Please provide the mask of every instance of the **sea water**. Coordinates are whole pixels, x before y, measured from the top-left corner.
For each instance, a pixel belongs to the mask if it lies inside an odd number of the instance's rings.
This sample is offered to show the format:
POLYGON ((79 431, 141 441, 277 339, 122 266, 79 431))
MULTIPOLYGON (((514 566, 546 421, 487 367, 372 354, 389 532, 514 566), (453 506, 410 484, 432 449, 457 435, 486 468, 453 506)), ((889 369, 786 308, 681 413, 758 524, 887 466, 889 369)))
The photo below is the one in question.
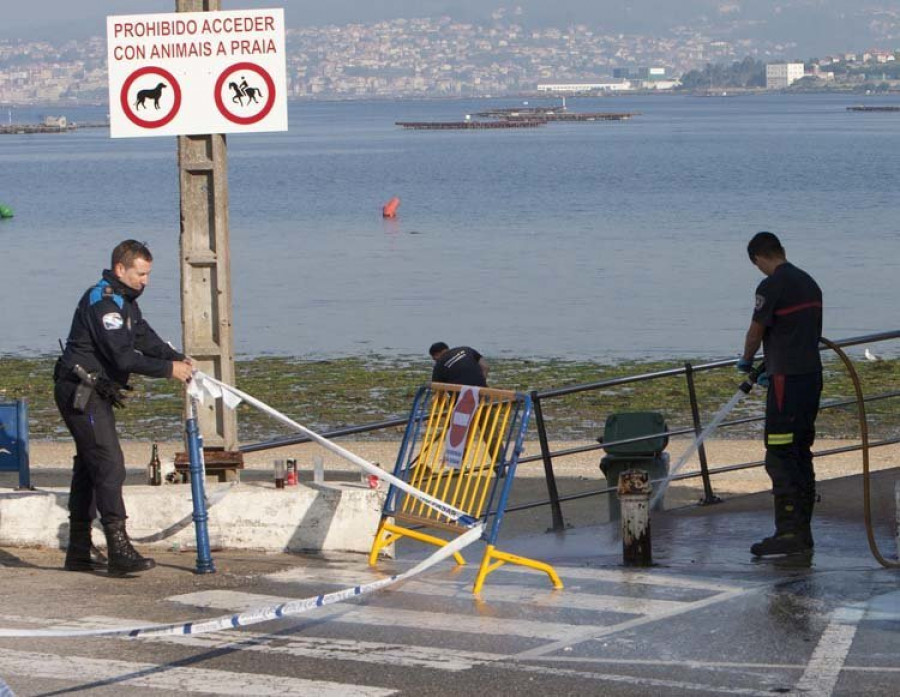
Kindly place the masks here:
MULTIPOLYGON (((568 100, 572 110, 641 112, 629 121, 561 124, 504 131, 409 132, 393 125, 398 120, 457 120, 484 108, 515 106, 522 100, 338 102, 292 102, 289 132, 228 136, 229 197, 236 352, 323 357, 366 354, 422 356, 433 341, 473 345, 487 355, 617 360, 630 358, 729 357, 740 352, 760 274, 747 260, 745 244, 757 230, 770 229, 782 237, 790 259, 816 277, 825 292, 825 334, 833 339, 896 328, 897 243, 900 209, 896 189, 900 118, 897 114, 847 112, 861 98, 838 95, 768 95, 729 98, 661 97, 568 100), (393 195, 401 199, 397 220, 383 220, 380 207, 393 195)), ((178 267, 179 205, 174 137, 111 140, 106 129, 86 129, 59 135, 0 135, 0 201, 14 208, 17 217, 0 222, 0 285, 4 303, 0 354, 51 354, 67 332, 76 300, 107 265, 110 248, 128 236, 149 242, 155 256, 152 284, 140 301, 145 314, 163 337, 181 343, 178 267)), ((35 121, 46 113, 61 113, 78 122, 103 120, 106 109, 12 110, 13 121, 35 121)), ((900 104, 896 95, 875 101, 900 104)))

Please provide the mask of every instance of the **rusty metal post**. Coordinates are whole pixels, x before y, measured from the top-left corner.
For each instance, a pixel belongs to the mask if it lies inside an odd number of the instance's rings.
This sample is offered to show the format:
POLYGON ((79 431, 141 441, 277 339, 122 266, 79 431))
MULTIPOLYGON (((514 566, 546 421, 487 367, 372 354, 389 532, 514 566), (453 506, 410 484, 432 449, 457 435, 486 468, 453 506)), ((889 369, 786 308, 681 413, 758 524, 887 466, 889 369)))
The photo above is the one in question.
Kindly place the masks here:
POLYGON ((545 422, 543 416, 541 400, 538 391, 532 391, 531 395, 536 424, 538 432, 545 474, 545 478, 551 507, 552 526, 547 532, 560 532, 566 529, 561 507, 550 451, 545 422))
POLYGON ((649 511, 652 488, 648 473, 642 470, 628 470, 620 474, 618 485, 618 496, 620 504, 623 547, 623 562, 625 566, 652 566, 651 540, 649 511))
MULTIPOLYGON (((704 489, 704 497, 700 500, 700 505, 708 505, 722 502, 720 498, 715 495, 712 488, 704 443, 700 442, 697 449, 701 472, 701 477, 704 489)), ((694 373, 692 365, 687 361, 684 365, 695 436, 699 437, 703 430, 693 375, 694 373)))
POLYGON ((898 554, 900 558, 900 480, 895 481, 895 502, 896 538, 898 554))
MULTIPOLYGON (((221 134, 178 136, 178 158, 181 204, 181 274, 183 342, 185 353, 194 358, 199 369, 229 384, 233 384, 235 377, 233 342, 228 208, 227 155, 225 136, 221 134)), ((208 445, 224 446, 225 451, 237 450, 237 419, 234 410, 226 409, 220 399, 199 408, 197 416, 200 429, 208 445)), ((220 0, 176 0, 176 11, 182 12, 220 11, 220 0)), ((190 413, 189 399, 185 398, 186 411, 190 413)))

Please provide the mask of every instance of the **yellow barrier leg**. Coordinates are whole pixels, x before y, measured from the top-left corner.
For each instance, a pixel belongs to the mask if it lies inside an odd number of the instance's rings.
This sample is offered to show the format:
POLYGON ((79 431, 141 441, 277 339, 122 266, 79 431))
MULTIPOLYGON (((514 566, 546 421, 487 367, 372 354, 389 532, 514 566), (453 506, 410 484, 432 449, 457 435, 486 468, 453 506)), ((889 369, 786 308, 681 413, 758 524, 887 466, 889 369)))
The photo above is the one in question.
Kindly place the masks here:
POLYGON ((487 576, 505 563, 512 563, 545 572, 549 577, 554 589, 563 589, 563 583, 553 567, 543 562, 499 551, 492 545, 487 545, 472 592, 477 595, 481 592, 487 576))
MULTIPOLYGON (((446 546, 448 542, 440 538, 418 531, 400 527, 393 524, 384 519, 379 525, 369 558, 369 565, 374 566, 377 561, 378 552, 386 546, 403 537, 407 537, 440 547, 446 546)), ((454 552, 453 557, 458 565, 463 566, 467 564, 465 558, 458 552, 454 552)))
POLYGON ((383 518, 380 522, 373 543, 368 560, 369 566, 375 566, 377 562, 378 556, 380 551, 400 537, 401 535, 391 534, 384 529, 388 526, 387 520, 383 518))
MULTIPOLYGON (((397 536, 405 536, 413 539, 440 547, 446 546, 448 542, 440 538, 418 531, 399 527, 389 523, 385 523, 385 529, 397 533, 397 536)), ((461 566, 466 565, 467 562, 459 552, 454 552, 453 557, 457 564, 461 566)))

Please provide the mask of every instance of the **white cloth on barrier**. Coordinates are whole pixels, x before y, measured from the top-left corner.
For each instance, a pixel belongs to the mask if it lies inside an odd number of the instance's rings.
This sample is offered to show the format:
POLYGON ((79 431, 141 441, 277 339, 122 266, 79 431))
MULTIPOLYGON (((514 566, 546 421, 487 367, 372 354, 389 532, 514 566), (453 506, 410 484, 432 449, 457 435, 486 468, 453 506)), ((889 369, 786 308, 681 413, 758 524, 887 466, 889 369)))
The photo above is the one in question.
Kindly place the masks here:
POLYGON ((483 525, 479 524, 458 537, 412 568, 400 574, 343 590, 302 599, 288 600, 280 604, 255 608, 239 613, 193 622, 182 622, 107 629, 14 629, 0 628, 0 638, 25 637, 57 638, 95 636, 126 636, 132 638, 168 635, 192 635, 249 626, 267 621, 280 619, 304 613, 314 609, 371 593, 419 574, 478 540, 483 530, 483 525))
POLYGON ((367 472, 416 497, 431 508, 461 524, 471 527, 476 521, 466 513, 412 486, 390 473, 386 472, 370 462, 296 422, 277 410, 232 386, 226 384, 200 371, 196 371, 188 385, 188 394, 202 403, 207 396, 215 399, 222 398, 225 405, 233 409, 243 401, 307 436, 318 444, 361 468, 367 472))

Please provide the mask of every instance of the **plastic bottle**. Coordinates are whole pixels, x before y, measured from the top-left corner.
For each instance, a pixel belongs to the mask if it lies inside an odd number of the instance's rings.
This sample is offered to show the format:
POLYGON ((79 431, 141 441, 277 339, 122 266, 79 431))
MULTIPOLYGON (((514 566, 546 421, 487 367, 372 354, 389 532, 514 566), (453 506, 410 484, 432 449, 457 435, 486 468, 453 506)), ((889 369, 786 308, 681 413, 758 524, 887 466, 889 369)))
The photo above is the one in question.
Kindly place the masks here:
POLYGON ((324 483, 324 465, 322 455, 315 455, 313 461, 313 483, 320 484, 324 483))

